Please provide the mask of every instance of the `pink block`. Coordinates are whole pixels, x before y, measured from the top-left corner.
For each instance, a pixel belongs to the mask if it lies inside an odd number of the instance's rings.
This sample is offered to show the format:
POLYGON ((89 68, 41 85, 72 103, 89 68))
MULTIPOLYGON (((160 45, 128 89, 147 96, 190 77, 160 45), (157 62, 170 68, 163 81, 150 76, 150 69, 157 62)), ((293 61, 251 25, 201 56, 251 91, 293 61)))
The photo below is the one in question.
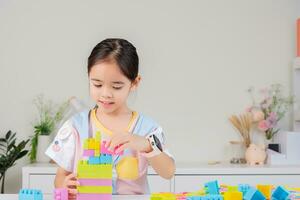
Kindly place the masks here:
POLYGON ((101 153, 104 154, 119 155, 123 155, 123 151, 122 151, 118 153, 116 153, 116 151, 119 146, 115 147, 114 151, 107 150, 109 149, 105 147, 106 141, 103 141, 101 147, 101 153))
POLYGON ((68 190, 65 188, 56 188, 54 191, 54 200, 68 200, 68 190))
POLYGON ((112 179, 80 179, 78 180, 80 184, 80 185, 93 186, 111 186, 112 184, 112 179))
POLYGON ((94 150, 86 150, 86 148, 83 152, 83 156, 94 156, 94 150))
POLYGON ((112 194, 86 194, 81 193, 77 194, 77 200, 112 200, 112 194))

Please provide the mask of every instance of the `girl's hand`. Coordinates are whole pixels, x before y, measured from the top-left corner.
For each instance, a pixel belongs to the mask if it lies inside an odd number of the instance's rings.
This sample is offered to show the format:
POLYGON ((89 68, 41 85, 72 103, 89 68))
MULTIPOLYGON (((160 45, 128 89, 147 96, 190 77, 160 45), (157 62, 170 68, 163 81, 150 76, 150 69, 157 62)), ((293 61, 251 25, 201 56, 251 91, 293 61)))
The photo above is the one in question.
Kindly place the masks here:
POLYGON ((107 148, 111 151, 118 147, 116 150, 116 153, 118 153, 122 151, 127 148, 142 152, 150 152, 152 149, 150 144, 148 140, 144 137, 140 136, 130 133, 126 132, 121 132, 123 133, 114 133, 111 138, 111 140, 106 143, 106 148, 107 148))
POLYGON ((72 173, 70 174, 69 175, 65 177, 63 184, 63 188, 67 188, 68 190, 68 194, 69 200, 76 200, 77 190, 77 186, 79 186, 79 182, 78 182, 75 174, 72 173))

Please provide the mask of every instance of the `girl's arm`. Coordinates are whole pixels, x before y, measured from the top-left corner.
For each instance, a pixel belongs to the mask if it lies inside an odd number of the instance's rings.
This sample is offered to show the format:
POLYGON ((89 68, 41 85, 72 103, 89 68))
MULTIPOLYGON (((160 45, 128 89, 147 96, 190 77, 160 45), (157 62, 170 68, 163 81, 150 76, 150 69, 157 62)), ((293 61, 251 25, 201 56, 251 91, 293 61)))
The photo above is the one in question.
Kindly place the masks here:
POLYGON ((71 174, 71 172, 69 172, 60 167, 58 167, 56 174, 54 184, 56 189, 57 188, 63 188, 64 186, 64 182, 67 176, 71 174))
POLYGON ((77 189, 76 188, 79 184, 79 182, 77 180, 76 175, 72 173, 67 171, 64 169, 60 167, 59 167, 56 174, 55 180, 54 182, 55 188, 67 188, 68 190, 68 192, 69 200, 76 200, 77 189))
MULTIPOLYGON (((140 152, 151 152, 152 148, 147 138, 138 135, 127 133, 122 133, 118 134, 114 134, 110 141, 105 146, 111 150, 115 149, 115 147, 119 146, 121 146, 117 148, 116 153, 120 152, 127 148, 130 148, 140 152)), ((165 153, 163 151, 161 154, 148 158, 149 162, 155 171, 162 177, 167 179, 171 179, 173 176, 175 172, 175 163, 173 159, 165 153)))
MULTIPOLYGON (((170 179, 174 176, 175 170, 175 163, 173 159, 166 154, 167 153, 162 152, 162 153, 156 156, 149 158, 148 159, 150 164, 155 171, 162 177, 166 179, 170 179)), ((150 147, 150 144, 149 145, 150 147)))

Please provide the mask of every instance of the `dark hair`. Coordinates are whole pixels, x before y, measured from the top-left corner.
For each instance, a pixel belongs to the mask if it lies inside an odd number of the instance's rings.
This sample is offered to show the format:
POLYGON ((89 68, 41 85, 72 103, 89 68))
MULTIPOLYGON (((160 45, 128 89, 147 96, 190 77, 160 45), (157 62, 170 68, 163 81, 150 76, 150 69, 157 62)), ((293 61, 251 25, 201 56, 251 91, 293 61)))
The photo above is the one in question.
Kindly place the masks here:
POLYGON ((100 62, 112 61, 112 60, 116 62, 122 72, 129 80, 134 81, 138 75, 138 70, 139 60, 138 55, 136 51, 136 49, 131 43, 124 39, 113 38, 109 38, 102 41, 95 46, 92 51, 89 57, 88 58, 88 73, 90 73, 92 67, 96 64, 100 62))

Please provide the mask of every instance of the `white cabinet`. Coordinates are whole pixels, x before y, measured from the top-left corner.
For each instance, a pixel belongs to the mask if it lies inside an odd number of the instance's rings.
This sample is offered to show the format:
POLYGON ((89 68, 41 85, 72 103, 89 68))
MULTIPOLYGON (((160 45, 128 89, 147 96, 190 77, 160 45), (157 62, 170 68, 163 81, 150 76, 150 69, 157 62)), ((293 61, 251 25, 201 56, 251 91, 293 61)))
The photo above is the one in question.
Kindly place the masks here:
MULTIPOLYGON (((251 167, 246 165, 242 165, 220 164, 212 166, 206 164, 192 163, 186 163, 184 164, 177 164, 176 172, 174 178, 170 180, 163 179, 154 172, 153 169, 149 168, 148 175, 148 180, 151 192, 183 192, 196 191, 202 188, 205 182, 216 180, 221 184, 234 185, 241 183, 246 183, 252 185, 262 184, 285 185, 296 187, 300 187, 300 165, 269 166, 269 165, 251 167)), ((53 164, 32 164, 27 166, 23 167, 23 188, 32 188, 41 189, 44 194, 52 194, 54 187, 54 180, 57 167, 53 164)))
MULTIPOLYGON (((54 189, 54 181, 57 168, 58 167, 54 164, 42 163, 39 163, 35 164, 31 164, 26 166, 22 168, 22 188, 29 188, 40 189, 45 194, 52 194, 54 189)), ((172 180, 167 180, 162 178, 154 172, 154 170, 150 168, 148 174, 148 181, 151 192, 171 192, 172 180)))
POLYGON ((152 192, 171 192, 172 182, 174 180, 167 180, 162 178, 158 175, 148 175, 148 181, 151 193, 152 192))

